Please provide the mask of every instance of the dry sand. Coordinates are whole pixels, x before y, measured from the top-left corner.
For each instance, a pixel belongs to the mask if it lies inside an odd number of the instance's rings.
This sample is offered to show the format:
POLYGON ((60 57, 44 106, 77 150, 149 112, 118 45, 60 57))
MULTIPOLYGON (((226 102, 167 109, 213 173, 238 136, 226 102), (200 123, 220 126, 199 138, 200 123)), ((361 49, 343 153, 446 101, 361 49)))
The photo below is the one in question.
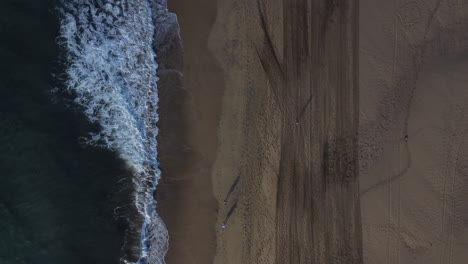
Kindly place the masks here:
POLYGON ((217 252, 214 263, 361 263, 361 240, 359 198, 357 176, 357 119, 358 115, 357 64, 357 5, 344 3, 336 5, 320 1, 219 1, 218 15, 208 43, 225 72, 225 89, 219 133, 220 146, 213 171, 214 190, 218 201, 222 201, 234 179, 240 176, 238 189, 228 205, 220 209, 218 219, 219 227, 234 200, 238 200, 236 212, 228 219, 228 228, 217 232, 217 252))
POLYGON ((466 254, 468 212, 465 206, 468 198, 466 133, 468 128, 466 82, 468 78, 468 8, 463 1, 407 1, 363 0, 359 1, 263 0, 169 0, 169 8, 179 16, 185 53, 184 80, 177 93, 166 97, 167 111, 178 109, 165 123, 172 138, 162 149, 161 165, 166 179, 159 191, 160 212, 171 234, 167 263, 263 264, 334 263, 466 263, 466 254), (404 134, 409 136, 409 143, 403 144, 404 134), (222 203, 232 189, 226 204, 222 203), (183 98, 180 105, 172 104, 183 98))
POLYGON ((360 177, 364 259, 364 263, 467 263, 468 221, 467 201, 468 195, 467 145, 468 115, 468 86, 468 1, 389 1, 361 0, 360 7, 360 140, 360 177), (403 139, 406 134, 410 139, 405 145, 403 139))

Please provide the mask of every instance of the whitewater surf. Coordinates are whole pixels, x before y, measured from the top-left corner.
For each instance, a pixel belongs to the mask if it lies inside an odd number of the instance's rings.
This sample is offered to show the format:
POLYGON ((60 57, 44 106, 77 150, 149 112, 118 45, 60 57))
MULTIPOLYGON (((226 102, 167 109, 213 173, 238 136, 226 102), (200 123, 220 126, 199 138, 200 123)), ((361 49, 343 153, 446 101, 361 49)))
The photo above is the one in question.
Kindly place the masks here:
MULTIPOLYGON (((158 91, 157 56, 153 48, 155 37, 155 10, 167 12, 165 1, 135 0, 131 1, 125 0, 114 1, 106 0, 69 0, 62 2, 60 7, 61 25, 59 43, 65 51, 66 71, 65 85, 67 90, 74 98, 75 103, 81 108, 88 119, 100 126, 100 131, 89 135, 86 139, 87 144, 106 147, 117 152, 132 171, 133 204, 142 221, 135 221, 139 226, 129 232, 137 232, 140 238, 139 253, 137 263, 164 263, 164 257, 168 248, 168 231, 156 211, 156 202, 153 195, 161 175, 158 165, 157 154, 158 91)), ((122 259, 122 263, 132 263, 127 259, 122 259)))

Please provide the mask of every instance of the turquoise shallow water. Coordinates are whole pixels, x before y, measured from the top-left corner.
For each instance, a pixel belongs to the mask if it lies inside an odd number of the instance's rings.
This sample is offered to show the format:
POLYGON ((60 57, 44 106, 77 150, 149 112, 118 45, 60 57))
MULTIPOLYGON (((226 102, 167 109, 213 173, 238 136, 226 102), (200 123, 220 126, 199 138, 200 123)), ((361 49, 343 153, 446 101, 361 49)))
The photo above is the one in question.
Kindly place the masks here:
POLYGON ((0 264, 39 263, 68 263, 118 263, 125 227, 113 219, 114 207, 122 204, 121 188, 124 180, 119 186, 116 182, 129 176, 122 163, 111 151, 80 145, 79 138, 98 128, 89 124, 79 112, 65 106, 64 94, 51 94, 51 88, 61 84, 53 81, 52 74, 61 72, 58 62, 59 51, 54 39, 58 34, 58 21, 52 10, 57 2, 50 0, 0 0, 0 264))

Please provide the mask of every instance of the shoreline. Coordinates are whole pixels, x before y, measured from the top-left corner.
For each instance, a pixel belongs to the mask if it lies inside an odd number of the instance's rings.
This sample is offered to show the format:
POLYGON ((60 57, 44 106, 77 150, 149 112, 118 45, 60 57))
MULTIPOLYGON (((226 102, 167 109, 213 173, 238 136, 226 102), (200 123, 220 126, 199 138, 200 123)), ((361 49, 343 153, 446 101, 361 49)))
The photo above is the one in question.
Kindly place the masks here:
POLYGON ((176 57, 176 70, 182 72, 183 76, 169 72, 167 76, 160 76, 160 114, 159 159, 162 177, 157 189, 158 212, 169 230, 169 249, 166 256, 166 262, 171 264, 182 263, 212 263, 215 252, 215 223, 218 204, 214 198, 211 180, 211 167, 217 154, 217 131, 220 108, 220 99, 223 92, 222 73, 217 66, 206 46, 214 10, 216 5, 214 0, 204 1, 208 3, 171 0, 168 4, 169 11, 177 15, 180 28, 180 35, 183 41, 183 48, 173 44, 165 55, 180 54, 180 58, 176 57))

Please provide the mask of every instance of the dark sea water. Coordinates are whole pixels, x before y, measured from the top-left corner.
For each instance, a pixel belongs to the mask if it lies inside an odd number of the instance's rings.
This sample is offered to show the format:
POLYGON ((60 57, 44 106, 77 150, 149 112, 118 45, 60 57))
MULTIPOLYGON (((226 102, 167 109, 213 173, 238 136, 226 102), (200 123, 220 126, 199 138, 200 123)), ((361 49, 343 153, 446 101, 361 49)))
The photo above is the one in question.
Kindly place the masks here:
POLYGON ((57 3, 51 0, 0 0, 0 264, 19 264, 26 263, 51 264, 58 263, 65 264, 118 263, 125 226, 114 219, 114 208, 122 204, 120 191, 125 181, 116 184, 119 180, 128 178, 129 174, 115 153, 105 149, 82 145, 79 139, 98 128, 88 123, 77 107, 67 106, 66 94, 51 94, 52 88, 63 85, 51 76, 63 72, 58 62, 60 50, 55 40, 58 35, 59 23, 53 10, 57 3))

